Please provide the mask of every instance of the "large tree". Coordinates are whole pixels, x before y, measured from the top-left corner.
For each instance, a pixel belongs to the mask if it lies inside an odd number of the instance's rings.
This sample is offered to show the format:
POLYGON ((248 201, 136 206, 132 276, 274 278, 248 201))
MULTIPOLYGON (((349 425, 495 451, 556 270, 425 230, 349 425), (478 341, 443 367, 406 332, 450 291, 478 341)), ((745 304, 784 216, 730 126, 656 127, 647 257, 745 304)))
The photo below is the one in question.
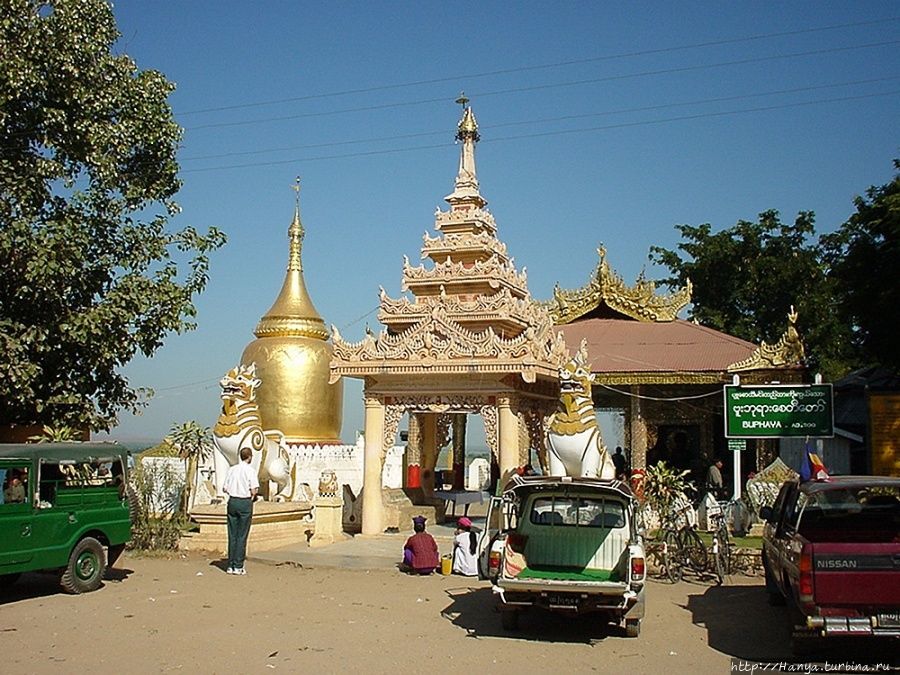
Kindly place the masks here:
POLYGON ((208 253, 224 244, 224 236, 212 227, 205 235, 190 227, 171 232, 166 225, 179 208, 173 199, 180 186, 176 153, 181 135, 167 100, 174 87, 160 72, 139 69, 128 55, 113 53, 119 35, 110 5, 103 0, 4 0, 0 20, 0 425, 33 423, 106 429, 115 423, 117 411, 137 409, 143 394, 131 386, 119 370, 138 353, 153 355, 168 334, 192 328, 193 298, 208 282, 208 253))
POLYGON ((690 316, 701 323, 755 343, 777 341, 787 326, 787 315, 792 305, 799 311, 799 329, 806 346, 810 365, 831 377, 841 374, 846 367, 846 355, 842 349, 844 330, 834 317, 832 293, 815 238, 814 213, 801 211, 793 223, 782 223, 778 211, 770 210, 760 214, 756 222, 742 220, 731 227, 714 233, 710 225, 675 225, 682 237, 676 251, 652 246, 650 256, 652 262, 668 267, 672 275, 661 282, 670 286, 684 285, 689 277, 693 284, 693 295, 690 316))
MULTIPOLYGON (((855 197, 856 212, 835 232, 822 237, 823 257, 829 268, 829 276, 833 283, 837 300, 838 314, 842 322, 852 329, 852 345, 859 353, 859 363, 876 363, 900 370, 900 353, 897 343, 900 332, 900 283, 897 272, 900 267, 900 172, 885 185, 870 187, 865 196, 855 197)), ((900 171, 900 160, 894 160, 894 169, 900 171)))

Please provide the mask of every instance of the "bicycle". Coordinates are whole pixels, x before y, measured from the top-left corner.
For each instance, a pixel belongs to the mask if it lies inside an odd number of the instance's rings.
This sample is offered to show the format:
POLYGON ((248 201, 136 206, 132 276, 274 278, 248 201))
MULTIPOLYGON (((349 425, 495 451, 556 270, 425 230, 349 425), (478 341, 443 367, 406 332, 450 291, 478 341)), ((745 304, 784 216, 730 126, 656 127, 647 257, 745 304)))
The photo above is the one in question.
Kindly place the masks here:
POLYGON ((708 516, 714 525, 712 535, 711 553, 712 571, 715 577, 717 585, 721 585, 731 572, 732 543, 728 531, 726 515, 722 508, 708 511, 708 516))
POLYGON ((676 583, 683 578, 684 569, 688 568, 699 574, 706 572, 708 565, 708 556, 707 549, 700 537, 692 520, 693 508, 685 498, 674 502, 671 509, 665 517, 662 529, 663 556, 663 564, 666 574, 672 583, 676 583))

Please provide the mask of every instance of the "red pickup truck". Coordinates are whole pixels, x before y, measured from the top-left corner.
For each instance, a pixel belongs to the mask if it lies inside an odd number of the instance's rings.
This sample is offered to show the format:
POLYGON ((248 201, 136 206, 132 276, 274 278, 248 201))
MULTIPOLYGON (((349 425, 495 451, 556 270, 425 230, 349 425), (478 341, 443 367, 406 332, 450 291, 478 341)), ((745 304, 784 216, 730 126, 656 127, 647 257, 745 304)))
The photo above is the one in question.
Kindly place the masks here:
POLYGON ((766 521, 763 544, 763 558, 767 590, 772 604, 789 603, 795 613, 794 650, 799 653, 811 650, 814 644, 811 638, 835 636, 880 636, 900 638, 900 478, 868 476, 846 476, 802 483, 789 481, 784 484, 772 508, 764 507, 760 513, 766 521))

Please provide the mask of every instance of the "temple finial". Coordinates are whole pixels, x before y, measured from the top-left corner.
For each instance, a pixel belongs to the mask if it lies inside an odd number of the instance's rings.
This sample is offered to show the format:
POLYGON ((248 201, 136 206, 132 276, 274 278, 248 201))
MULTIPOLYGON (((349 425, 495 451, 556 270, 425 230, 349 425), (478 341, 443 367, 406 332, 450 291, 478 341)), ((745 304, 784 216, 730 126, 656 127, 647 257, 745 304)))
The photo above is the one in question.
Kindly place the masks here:
POLYGON ((295 210, 294 217, 289 229, 290 250, 288 270, 302 271, 302 243, 305 233, 300 217, 300 201, 301 179, 298 175, 292 188, 295 192, 295 210))
POLYGON ((466 209, 472 207, 482 208, 486 202, 479 192, 479 185, 476 173, 475 160, 475 145, 480 139, 477 123, 468 99, 462 91, 456 102, 463 107, 463 114, 458 124, 456 138, 461 144, 459 168, 455 183, 454 192, 446 198, 454 209, 466 209))

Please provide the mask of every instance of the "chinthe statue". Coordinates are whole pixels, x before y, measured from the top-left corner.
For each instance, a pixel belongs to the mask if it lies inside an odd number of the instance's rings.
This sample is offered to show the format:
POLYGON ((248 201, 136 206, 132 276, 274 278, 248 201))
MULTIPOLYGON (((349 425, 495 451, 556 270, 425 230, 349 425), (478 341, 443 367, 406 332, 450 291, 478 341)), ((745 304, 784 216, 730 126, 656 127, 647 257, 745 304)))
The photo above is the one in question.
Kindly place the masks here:
POLYGON ((551 417, 545 439, 548 453, 550 475, 559 476, 615 478, 615 467, 604 444, 595 416, 591 389, 594 378, 587 363, 587 344, 583 340, 577 354, 559 370, 560 396, 557 410, 551 417))
POLYGON ((276 501, 292 500, 295 483, 295 467, 291 466, 290 457, 284 444, 284 434, 277 430, 263 430, 258 404, 256 400, 256 390, 262 383, 256 376, 256 363, 247 366, 241 365, 230 370, 221 380, 223 407, 213 431, 213 439, 218 450, 230 466, 236 465, 243 447, 249 447, 253 452, 251 465, 258 473, 261 495, 267 500, 272 499, 276 501), (275 483, 276 489, 272 492, 270 482, 275 483))

